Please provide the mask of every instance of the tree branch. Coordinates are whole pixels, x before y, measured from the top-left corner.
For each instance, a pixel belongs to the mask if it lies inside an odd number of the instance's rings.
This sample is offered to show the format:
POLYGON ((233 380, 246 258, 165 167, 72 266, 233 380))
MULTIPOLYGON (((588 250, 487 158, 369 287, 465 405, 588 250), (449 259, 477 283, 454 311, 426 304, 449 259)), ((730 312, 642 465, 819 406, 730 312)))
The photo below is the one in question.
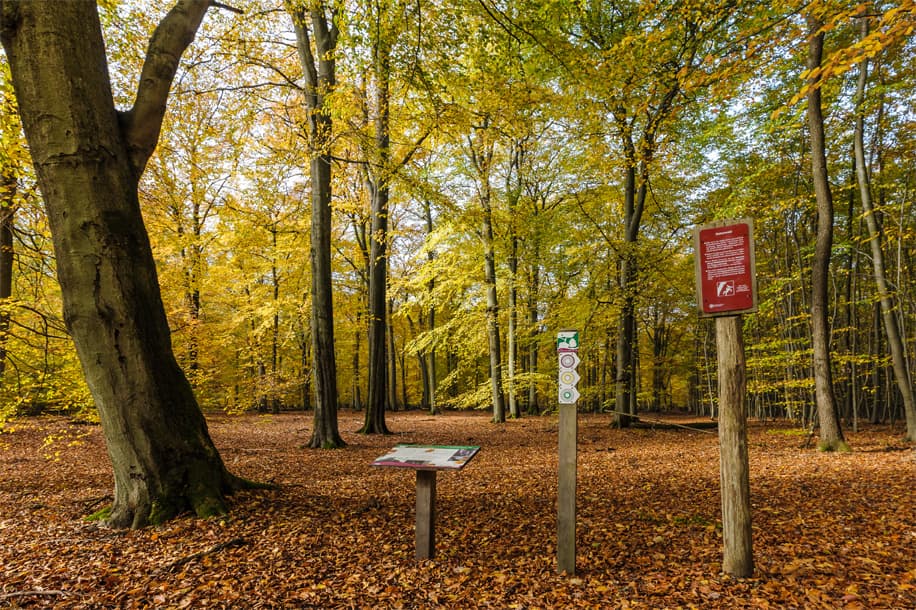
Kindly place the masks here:
POLYGON ((212 4, 211 0, 179 0, 157 26, 151 38, 142 70, 133 107, 121 116, 122 126, 124 130, 135 175, 140 177, 158 141, 169 91, 183 53, 193 40, 207 10, 212 4))
POLYGON ((45 596, 66 596, 71 594, 61 590, 31 590, 29 591, 19 591, 0 594, 0 600, 5 600, 20 597, 45 596))
POLYGON ((218 2, 217 3, 215 0, 210 3, 213 7, 222 9, 239 14, 244 14, 244 11, 235 7, 218 2))
POLYGON ((189 562, 198 560, 209 555, 219 552, 227 548, 242 546, 249 544, 245 538, 238 537, 227 541, 213 545, 209 549, 202 551, 183 557, 172 562, 161 568, 159 572, 171 572, 177 567, 181 566, 189 562))
MULTIPOLYGON (((309 33, 304 10, 290 10, 297 39, 297 47, 300 57, 300 62, 306 83, 308 95, 314 95, 318 88, 318 76, 315 59, 312 53, 309 33)), ((317 100, 309 100, 310 104, 317 106, 317 100)))

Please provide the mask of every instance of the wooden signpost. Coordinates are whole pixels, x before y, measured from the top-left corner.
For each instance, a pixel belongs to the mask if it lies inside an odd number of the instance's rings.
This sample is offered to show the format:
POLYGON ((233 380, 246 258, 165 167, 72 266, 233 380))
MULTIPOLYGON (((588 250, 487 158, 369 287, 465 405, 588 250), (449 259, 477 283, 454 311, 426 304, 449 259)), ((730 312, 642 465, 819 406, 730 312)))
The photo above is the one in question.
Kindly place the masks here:
POLYGON ((696 228, 694 233, 697 292, 701 317, 716 316, 716 336, 718 367, 720 478, 723 531, 723 571, 734 576, 747 577, 753 574, 752 537, 746 421, 746 367, 742 329, 743 323, 742 314, 756 311, 757 301, 753 225, 750 220, 720 222, 696 228))
POLYGON ((460 470, 478 453, 480 446, 451 446, 398 444, 388 452, 374 461, 371 466, 401 468, 416 470, 416 510, 415 547, 417 559, 432 559, 435 555, 436 480, 436 473, 440 470, 460 470))
POLYGON ((558 368, 559 435, 558 486, 558 539, 557 543, 558 569, 559 573, 575 574, 576 542, 576 481, 577 459, 577 415, 576 402, 579 396, 576 386, 580 378, 576 370, 580 361, 578 356, 579 336, 577 331, 559 331, 557 340, 558 368))

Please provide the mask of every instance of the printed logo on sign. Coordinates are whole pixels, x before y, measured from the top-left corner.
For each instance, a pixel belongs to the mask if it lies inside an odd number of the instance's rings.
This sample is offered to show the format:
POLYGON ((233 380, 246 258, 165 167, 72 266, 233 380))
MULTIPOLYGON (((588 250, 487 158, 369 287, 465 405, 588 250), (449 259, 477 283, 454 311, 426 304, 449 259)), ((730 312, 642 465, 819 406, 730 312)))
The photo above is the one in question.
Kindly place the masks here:
POLYGON ((560 366, 566 369, 572 369, 576 368, 580 361, 577 355, 573 353, 562 353, 559 358, 560 366))
POLYGON ((557 338, 557 351, 576 351, 579 347, 579 337, 577 331, 559 331, 557 338))
POLYGON ((724 296, 731 296, 735 294, 735 285, 733 280, 726 281, 721 281, 717 283, 717 296, 721 297, 724 296))
POLYGON ((580 378, 580 376, 573 370, 568 370, 559 372, 559 384, 567 386, 573 386, 577 384, 580 378))
POLYGON ((577 399, 579 398, 579 393, 576 388, 573 387, 569 388, 560 388, 559 393, 558 400, 559 404, 575 404, 577 399))

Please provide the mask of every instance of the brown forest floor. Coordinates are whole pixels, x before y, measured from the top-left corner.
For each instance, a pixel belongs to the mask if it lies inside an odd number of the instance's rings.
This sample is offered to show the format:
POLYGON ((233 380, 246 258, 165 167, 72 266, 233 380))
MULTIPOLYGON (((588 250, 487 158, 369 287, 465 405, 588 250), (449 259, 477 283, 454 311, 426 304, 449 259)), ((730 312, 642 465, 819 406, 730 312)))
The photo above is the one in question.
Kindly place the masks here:
POLYGON ((752 422, 749 430, 755 577, 735 580, 722 574, 718 455, 716 435, 679 430, 611 429, 608 416, 579 415, 577 575, 556 574, 557 417, 532 417, 494 426, 482 412, 430 416, 419 412, 389 414, 390 437, 356 435, 362 415, 343 411, 339 425, 349 448, 329 451, 303 449, 311 428, 310 414, 210 418, 212 435, 231 471, 248 478, 278 483, 278 489, 237 494, 229 518, 206 520, 186 518, 138 531, 112 531, 87 522, 81 517, 100 508, 111 491, 111 474, 98 427, 74 424, 60 417, 17 421, 0 439, 0 607, 112 608, 477 608, 916 608, 916 451, 899 443, 900 429, 872 428, 849 436, 853 454, 825 454, 799 447, 804 440, 782 424, 752 422), (414 473, 368 465, 397 442, 482 445, 481 453, 462 472, 438 474, 437 558, 414 560, 414 473))

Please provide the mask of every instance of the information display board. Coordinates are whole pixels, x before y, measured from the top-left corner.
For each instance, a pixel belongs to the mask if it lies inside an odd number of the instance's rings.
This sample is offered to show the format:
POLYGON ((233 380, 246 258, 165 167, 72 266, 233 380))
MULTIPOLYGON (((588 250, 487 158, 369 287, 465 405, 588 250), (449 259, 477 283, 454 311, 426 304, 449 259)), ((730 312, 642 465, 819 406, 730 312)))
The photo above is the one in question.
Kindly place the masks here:
POLYGON ((429 470, 460 470, 476 455, 480 448, 479 446, 450 446, 397 444, 389 452, 375 460, 371 465, 378 467, 394 467, 429 470))
POLYGON ((697 227, 694 232, 695 244, 697 296, 701 316, 733 315, 756 311, 757 305, 755 258, 752 221, 748 219, 721 222, 697 227))
POLYGON ((456 471, 461 469, 479 452, 480 446, 456 446, 397 444, 389 452, 372 462, 372 466, 410 469, 416 471, 416 509, 415 546, 417 559, 432 559, 435 555, 436 485, 437 471, 442 470, 456 471))

